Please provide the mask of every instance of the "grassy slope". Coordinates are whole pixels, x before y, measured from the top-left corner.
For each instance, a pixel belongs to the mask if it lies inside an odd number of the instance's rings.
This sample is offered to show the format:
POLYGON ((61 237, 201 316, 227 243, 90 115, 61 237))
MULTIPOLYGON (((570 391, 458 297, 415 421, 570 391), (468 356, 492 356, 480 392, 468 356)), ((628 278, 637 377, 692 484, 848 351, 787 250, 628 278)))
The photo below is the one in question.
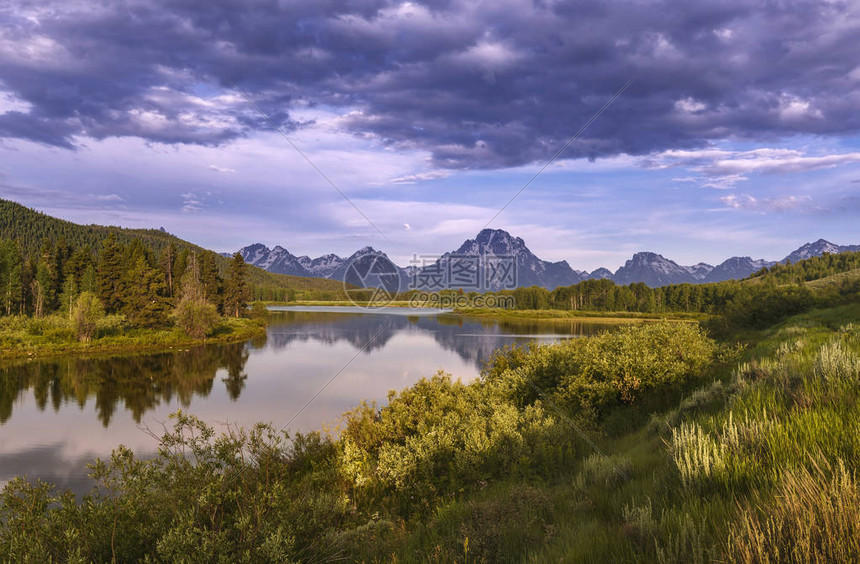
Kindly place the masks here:
POLYGON ((806 286, 816 291, 842 290, 846 285, 860 283, 860 268, 836 274, 819 279, 811 281, 805 283, 806 286))
MULTIPOLYGON (((841 458, 849 468, 857 468, 858 390, 836 392, 813 373, 822 346, 837 341, 849 342, 859 363, 860 331, 845 334, 845 328, 860 320, 860 302, 799 315, 753 336, 753 345, 745 352, 741 371, 726 363, 698 381, 674 409, 650 416, 641 410, 625 408, 616 427, 610 417, 598 446, 630 479, 622 479, 604 458, 596 453, 550 482, 512 479, 490 485, 485 491, 447 504, 426 524, 407 534, 397 552, 406 562, 414 553, 437 554, 428 561, 479 561, 480 556, 491 554, 490 545, 504 546, 512 560, 534 562, 705 562, 729 558, 744 561, 742 551, 750 542, 741 525, 751 518, 765 519, 779 510, 780 484, 793 484, 791 471, 808 466, 814 458, 823 468, 841 458), (696 476, 685 484, 672 454, 673 431, 683 424, 698 425, 719 444, 725 426, 737 421, 746 448, 739 448, 723 475, 696 476), (735 534, 741 548, 728 544, 729 533, 735 534), (757 366, 773 365, 762 375, 757 366), (523 503, 524 496, 540 503, 523 503)), ((788 530, 807 527, 809 523, 789 523, 788 530)), ((790 541, 770 538, 771 545, 790 541)), ((819 477, 814 484, 826 484, 826 477, 819 477)))
MULTIPOLYGON (((160 253, 172 241, 178 250, 186 249, 190 251, 203 252, 203 248, 157 229, 131 229, 112 226, 88 225, 81 225, 49 216, 11 201, 0 199, 0 239, 16 239, 22 242, 27 253, 32 254, 38 252, 42 239, 47 237, 55 241, 63 237, 72 245, 87 245, 94 249, 100 248, 102 241, 112 234, 124 245, 137 238, 146 246, 160 253)), ((342 282, 333 280, 301 277, 271 273, 251 265, 248 270, 251 283, 258 286, 272 286, 300 291, 315 290, 340 294, 343 290, 342 282)), ((226 272, 229 259, 218 254, 218 265, 222 273, 226 272)))

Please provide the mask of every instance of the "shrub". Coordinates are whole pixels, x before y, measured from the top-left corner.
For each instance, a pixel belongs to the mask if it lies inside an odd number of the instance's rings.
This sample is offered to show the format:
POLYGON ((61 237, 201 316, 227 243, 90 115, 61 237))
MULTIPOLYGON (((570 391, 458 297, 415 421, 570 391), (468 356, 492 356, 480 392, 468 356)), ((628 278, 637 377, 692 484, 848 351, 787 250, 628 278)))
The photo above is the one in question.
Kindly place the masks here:
POLYGON ((619 399, 626 403, 632 403, 646 390, 682 383, 690 377, 699 374, 712 362, 717 351, 715 343, 704 335, 698 325, 686 323, 657 323, 638 326, 627 326, 614 333, 605 333, 582 341, 579 353, 579 373, 569 375, 562 384, 565 394, 570 401, 577 401, 580 394, 592 395, 600 403, 609 403, 619 399))
POLYGON ((291 447, 286 436, 262 424, 247 432, 231 429, 216 438, 213 429, 194 418, 179 413, 172 416, 175 426, 163 435, 156 457, 139 459, 123 446, 114 451, 109 461, 97 461, 91 468, 97 487, 77 505, 72 493, 56 494, 49 485, 16 479, 7 484, 0 495, 0 558, 4 561, 43 562, 54 561, 95 562, 169 561, 244 562, 329 561, 337 557, 338 548, 316 542, 335 523, 343 522, 347 512, 347 500, 340 494, 336 475, 329 470, 336 452, 331 443, 316 436, 295 438, 291 447), (313 466, 305 466, 306 457, 314 458, 313 466))
POLYGON ((608 332, 585 339, 574 339, 558 344, 507 349, 495 355, 482 373, 484 380, 492 384, 497 393, 520 406, 527 405, 541 399, 553 398, 568 407, 572 413, 589 418, 598 415, 606 407, 620 403, 634 403, 650 390, 676 386, 699 374, 713 362, 718 352, 716 344, 695 324, 663 322, 639 325, 628 325, 614 332, 608 332))
POLYGON ((100 300, 91 292, 85 291, 79 295, 74 304, 71 314, 72 320, 77 338, 83 342, 89 342, 95 334, 100 320, 104 317, 105 313, 100 300))
POLYGON ((268 315, 268 311, 264 302, 260 301, 256 301, 251 304, 250 317, 257 320, 265 320, 268 315))
POLYGON ((378 410, 367 404, 347 414, 342 439, 343 456, 341 470, 360 494, 389 493, 401 498, 428 500, 463 487, 476 486, 487 479, 537 468, 550 472, 568 457, 572 449, 570 433, 564 429, 537 404, 522 410, 494 395, 480 381, 469 384, 452 381, 449 375, 440 374, 431 379, 423 379, 399 394, 391 392, 386 406, 378 410))
POLYGON ((205 337, 214 328, 218 321, 219 317, 216 307, 212 304, 203 299, 191 299, 182 298, 176 306, 173 316, 177 325, 190 336, 200 339, 205 337))

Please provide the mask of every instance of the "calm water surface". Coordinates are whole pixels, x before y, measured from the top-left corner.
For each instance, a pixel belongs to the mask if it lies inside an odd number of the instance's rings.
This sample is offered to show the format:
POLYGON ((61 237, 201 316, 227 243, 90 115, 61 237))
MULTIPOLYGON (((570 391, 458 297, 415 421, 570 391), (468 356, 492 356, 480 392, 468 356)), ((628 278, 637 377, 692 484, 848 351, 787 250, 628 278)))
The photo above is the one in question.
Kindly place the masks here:
POLYGON ((384 401, 389 390, 403 388, 442 369, 465 382, 478 376, 483 362, 500 346, 533 341, 546 342, 596 333, 610 326, 572 321, 482 321, 444 313, 392 308, 373 313, 355 308, 303 308, 273 310, 266 337, 248 343, 199 347, 167 353, 99 358, 68 358, 28 361, 0 367, 0 485, 21 473, 82 492, 89 488, 86 465, 97 457, 105 457, 121 443, 144 455, 155 451, 156 441, 144 430, 148 427, 159 433, 169 414, 180 408, 212 424, 270 422, 281 428, 340 371, 338 375, 289 426, 297 431, 336 427, 341 414, 363 399, 384 401))

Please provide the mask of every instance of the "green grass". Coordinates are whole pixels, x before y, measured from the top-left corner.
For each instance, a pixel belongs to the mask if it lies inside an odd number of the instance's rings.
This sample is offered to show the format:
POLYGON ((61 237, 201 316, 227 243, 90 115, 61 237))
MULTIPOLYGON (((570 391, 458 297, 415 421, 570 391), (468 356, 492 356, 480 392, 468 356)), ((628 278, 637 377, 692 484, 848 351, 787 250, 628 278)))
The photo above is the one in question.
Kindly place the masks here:
MULTIPOLYGON (((486 537, 468 539, 471 546, 485 546, 490 539, 509 538, 507 561, 546 562, 638 561, 663 562, 780 562, 791 553, 794 562, 854 561, 860 558, 858 504, 860 489, 854 475, 860 458, 860 331, 850 323, 860 321, 860 303, 798 315, 768 330, 744 334, 750 346, 736 368, 733 362, 718 368, 678 400, 677 407, 654 414, 649 423, 635 426, 617 436, 603 435, 595 443, 630 479, 622 479, 602 456, 594 454, 549 481, 529 482, 535 497, 549 500, 539 522, 549 533, 543 538, 527 537, 517 530, 522 526, 501 518, 494 521, 486 537)), ((406 562, 413 554, 443 554, 433 561, 472 562, 460 547, 475 529, 462 524, 472 518, 462 509, 470 502, 458 499, 438 511, 442 515, 457 514, 461 522, 446 525, 447 536, 428 536, 422 527, 407 535, 397 555, 406 562)), ((508 492, 524 483, 518 478, 496 482, 487 492, 465 498, 507 508, 508 492)))

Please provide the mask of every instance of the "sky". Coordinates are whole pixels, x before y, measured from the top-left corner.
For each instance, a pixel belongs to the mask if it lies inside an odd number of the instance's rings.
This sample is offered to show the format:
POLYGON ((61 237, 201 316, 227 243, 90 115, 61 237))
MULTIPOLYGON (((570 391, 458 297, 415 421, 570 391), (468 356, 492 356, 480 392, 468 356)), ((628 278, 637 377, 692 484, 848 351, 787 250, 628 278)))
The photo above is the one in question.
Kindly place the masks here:
POLYGON ((233 251, 255 242, 283 246, 296 255, 349 254, 369 244, 405 266, 415 256, 450 252, 485 227, 506 229, 544 260, 567 260, 575 270, 616 269, 636 251, 655 251, 681 264, 718 263, 733 255, 777 260, 804 243, 823 238, 838 244, 860 244, 860 3, 853 1, 634 1, 454 0, 399 2, 368 0, 142 1, 10 0, 0 4, 0 196, 75 222, 163 228, 185 239, 219 251, 233 251))

